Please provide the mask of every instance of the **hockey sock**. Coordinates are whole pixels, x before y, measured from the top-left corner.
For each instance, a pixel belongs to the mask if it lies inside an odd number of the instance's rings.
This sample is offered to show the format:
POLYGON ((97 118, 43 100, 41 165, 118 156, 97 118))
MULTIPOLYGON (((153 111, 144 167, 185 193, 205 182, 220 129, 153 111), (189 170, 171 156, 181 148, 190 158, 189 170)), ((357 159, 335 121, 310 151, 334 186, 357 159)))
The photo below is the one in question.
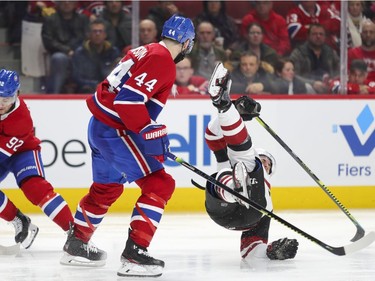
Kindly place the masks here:
POLYGON ((70 210, 66 202, 60 194, 54 192, 52 185, 42 177, 32 177, 25 180, 21 183, 21 189, 30 202, 40 207, 45 214, 54 222, 61 227, 64 231, 68 231, 70 223, 74 221, 70 210))
POLYGON ((0 192, 0 218, 1 218, 9 222, 13 220, 15 217, 17 213, 17 209, 15 206, 1 190, 0 192))

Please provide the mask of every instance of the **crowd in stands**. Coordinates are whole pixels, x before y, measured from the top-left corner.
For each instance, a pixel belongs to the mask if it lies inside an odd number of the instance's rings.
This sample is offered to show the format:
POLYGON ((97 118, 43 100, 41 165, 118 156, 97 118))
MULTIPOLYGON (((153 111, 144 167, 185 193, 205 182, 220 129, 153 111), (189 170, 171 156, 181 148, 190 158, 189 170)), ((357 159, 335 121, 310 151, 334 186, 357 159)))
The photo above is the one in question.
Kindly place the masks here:
MULTIPOLYGON (((207 83, 217 62, 221 61, 231 72, 233 83, 231 92, 239 94, 283 94, 287 95, 304 94, 341 94, 340 77, 340 43, 341 5, 348 5, 347 22, 348 64, 348 77, 347 94, 373 94, 375 79, 375 1, 326 1, 281 1, 289 4, 288 9, 279 14, 275 7, 276 1, 249 1, 249 11, 243 11, 243 18, 236 18, 228 12, 228 5, 234 5, 228 1, 201 1, 199 7, 193 18, 196 30, 195 44, 190 56, 176 65, 176 81, 171 95, 207 95, 207 83)), ((46 78, 46 93, 93 93, 97 85, 129 50, 137 46, 132 46, 132 26, 131 1, 27 1, 19 2, 5 1, 0 5, 9 18, 7 26, 9 44, 20 42, 21 20, 42 23, 41 41, 49 56, 49 68, 46 78)), ((157 1, 147 10, 147 15, 141 18, 139 24, 139 45, 158 42, 163 24, 172 14, 185 15, 186 11, 180 9, 180 1, 157 1)))

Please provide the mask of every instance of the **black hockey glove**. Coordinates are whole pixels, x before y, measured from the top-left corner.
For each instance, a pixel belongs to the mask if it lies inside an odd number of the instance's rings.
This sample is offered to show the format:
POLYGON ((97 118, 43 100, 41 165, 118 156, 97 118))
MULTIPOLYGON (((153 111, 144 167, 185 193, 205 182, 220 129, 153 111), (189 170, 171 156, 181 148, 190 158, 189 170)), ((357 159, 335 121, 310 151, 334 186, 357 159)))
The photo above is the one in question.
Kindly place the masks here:
POLYGON ((280 260, 291 259, 295 257, 298 249, 298 244, 299 246, 298 240, 294 239, 283 238, 276 241, 275 241, 268 245, 266 252, 267 255, 270 260, 280 260))
POLYGON ((252 120, 252 118, 260 116, 261 106, 258 102, 247 96, 242 96, 233 102, 237 110, 240 114, 243 120, 246 121, 252 120))

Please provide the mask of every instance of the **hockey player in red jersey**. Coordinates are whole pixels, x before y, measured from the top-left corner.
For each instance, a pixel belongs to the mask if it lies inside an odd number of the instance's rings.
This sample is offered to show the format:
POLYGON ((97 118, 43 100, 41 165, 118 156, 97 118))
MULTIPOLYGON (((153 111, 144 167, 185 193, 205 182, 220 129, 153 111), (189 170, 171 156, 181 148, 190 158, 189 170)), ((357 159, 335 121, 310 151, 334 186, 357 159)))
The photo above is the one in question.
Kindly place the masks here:
MULTIPOLYGON (((65 200, 59 194, 55 192, 51 184, 45 179, 44 168, 41 156, 40 140, 35 136, 34 131, 33 122, 29 111, 25 103, 18 95, 20 86, 19 77, 16 72, 3 69, 0 69, 0 76, 0 181, 4 179, 9 173, 13 173, 16 180, 17 184, 30 202, 42 209, 45 214, 65 231, 68 231, 73 219, 71 212, 65 200)), ((32 224, 30 218, 22 213, 9 199, 4 193, 0 191, 0 217, 7 221, 12 222, 15 228, 15 241, 22 244, 23 247, 29 248, 33 242, 38 232, 38 228, 32 224)))
MULTIPOLYGON (((207 127, 205 136, 207 144, 214 154, 218 163, 218 172, 215 176, 217 180, 238 192, 245 197, 271 211, 273 207, 270 194, 271 187, 269 177, 275 172, 276 164, 274 157, 268 152, 262 149, 253 149, 252 141, 244 122, 258 116, 261 108, 259 103, 246 96, 239 99, 232 103, 229 97, 231 82, 227 71, 220 62, 213 72, 209 85, 209 91, 214 105, 219 111, 218 117, 210 122, 207 127)), ((206 191, 206 209, 210 217, 218 224, 228 229, 242 231, 240 249, 241 255, 244 260, 248 260, 254 257, 275 260, 291 259, 295 257, 298 247, 298 242, 294 239, 283 238, 268 244, 268 235, 270 224, 270 218, 250 207, 248 203, 244 202, 228 192, 213 184, 207 182, 206 191)))
POLYGON ((165 22, 162 32, 163 41, 146 45, 130 50, 103 82, 98 85, 96 93, 86 101, 92 114, 88 129, 88 136, 92 154, 93 183, 88 194, 80 201, 75 216, 74 225, 64 247, 65 254, 61 260, 61 264, 82 264, 96 266, 105 265, 106 253, 98 248, 90 247, 89 240, 111 206, 123 192, 123 183, 134 182, 141 188, 141 195, 135 204, 131 219, 128 239, 121 257, 122 264, 118 272, 118 276, 161 276, 165 261, 152 258, 147 250, 160 222, 165 206, 172 195, 175 187, 175 180, 166 173, 162 164, 166 158, 166 153, 170 147, 165 125, 156 123, 157 117, 165 105, 176 76, 176 63, 192 50, 195 34, 194 27, 190 19, 175 15, 165 22))

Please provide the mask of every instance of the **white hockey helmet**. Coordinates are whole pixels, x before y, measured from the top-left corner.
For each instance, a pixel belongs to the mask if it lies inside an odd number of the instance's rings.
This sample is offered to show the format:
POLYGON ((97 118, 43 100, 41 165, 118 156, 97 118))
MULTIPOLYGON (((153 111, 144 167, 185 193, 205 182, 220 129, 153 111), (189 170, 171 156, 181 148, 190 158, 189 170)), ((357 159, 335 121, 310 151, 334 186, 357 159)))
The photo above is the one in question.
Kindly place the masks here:
POLYGON ((276 168, 276 161, 272 154, 265 150, 266 149, 259 148, 255 148, 255 150, 259 156, 263 156, 267 157, 270 160, 271 164, 271 168, 269 174, 271 176, 275 174, 276 168))

